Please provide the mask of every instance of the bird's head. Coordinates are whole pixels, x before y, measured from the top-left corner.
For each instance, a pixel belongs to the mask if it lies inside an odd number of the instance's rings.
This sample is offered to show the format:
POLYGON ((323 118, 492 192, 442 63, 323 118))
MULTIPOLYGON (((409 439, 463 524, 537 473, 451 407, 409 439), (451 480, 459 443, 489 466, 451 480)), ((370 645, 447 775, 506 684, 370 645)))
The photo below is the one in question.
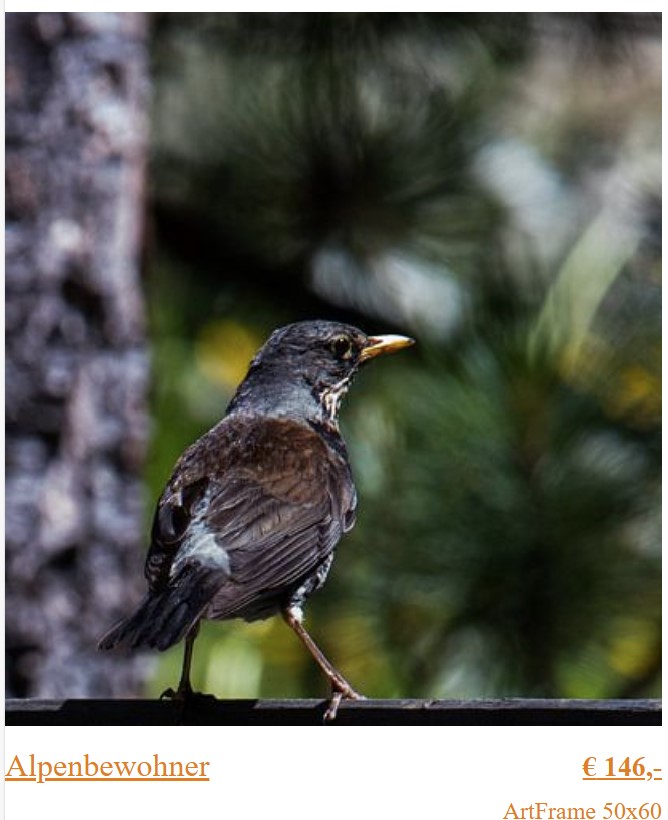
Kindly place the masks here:
POLYGON ((399 335, 368 336, 360 330, 347 324, 320 320, 300 322, 276 329, 254 357, 246 377, 240 386, 228 411, 260 412, 272 415, 292 415, 336 426, 340 402, 360 366, 380 355, 393 352, 413 344, 413 339, 399 335))

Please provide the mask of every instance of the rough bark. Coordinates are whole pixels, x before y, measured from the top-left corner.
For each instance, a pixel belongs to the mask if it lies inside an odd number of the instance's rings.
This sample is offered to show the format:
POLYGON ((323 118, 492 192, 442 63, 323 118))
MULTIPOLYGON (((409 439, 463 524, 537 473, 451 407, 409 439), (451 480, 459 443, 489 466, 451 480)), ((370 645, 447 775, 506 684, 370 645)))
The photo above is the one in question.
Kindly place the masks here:
POLYGON ((140 660, 124 661, 96 650, 96 641, 105 628, 140 596, 143 510, 140 476, 146 441, 147 356, 139 270, 146 135, 147 73, 146 16, 142 13, 11 13, 6 15, 6 454, 6 601, 7 695, 22 697, 110 696, 137 692, 143 674, 140 660))

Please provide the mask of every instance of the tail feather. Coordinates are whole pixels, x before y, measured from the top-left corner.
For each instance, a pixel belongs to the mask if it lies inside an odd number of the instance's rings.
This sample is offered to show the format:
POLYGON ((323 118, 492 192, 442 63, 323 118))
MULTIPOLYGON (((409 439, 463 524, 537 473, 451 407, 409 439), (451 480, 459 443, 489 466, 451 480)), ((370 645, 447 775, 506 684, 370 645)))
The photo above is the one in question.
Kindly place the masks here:
POLYGON ((111 628, 99 641, 98 648, 108 650, 120 645, 136 648, 142 646, 164 650, 180 641, 199 619, 207 605, 228 577, 222 570, 189 563, 165 589, 158 592, 149 592, 134 613, 111 628))

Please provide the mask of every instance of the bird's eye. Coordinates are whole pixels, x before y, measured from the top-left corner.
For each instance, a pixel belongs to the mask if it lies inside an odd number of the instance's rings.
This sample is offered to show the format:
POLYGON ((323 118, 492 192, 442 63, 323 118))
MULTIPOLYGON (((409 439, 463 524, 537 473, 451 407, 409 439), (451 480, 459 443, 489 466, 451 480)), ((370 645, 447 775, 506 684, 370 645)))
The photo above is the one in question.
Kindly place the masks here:
POLYGON ((330 348, 336 357, 340 359, 347 359, 351 358, 353 351, 353 347, 350 339, 345 336, 339 336, 330 341, 330 348))

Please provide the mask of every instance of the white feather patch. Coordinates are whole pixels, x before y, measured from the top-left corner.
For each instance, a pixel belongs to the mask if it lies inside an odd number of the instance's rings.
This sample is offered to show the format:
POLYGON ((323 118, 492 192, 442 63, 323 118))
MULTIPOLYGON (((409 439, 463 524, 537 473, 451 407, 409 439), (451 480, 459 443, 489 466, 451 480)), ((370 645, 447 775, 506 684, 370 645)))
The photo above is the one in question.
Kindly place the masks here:
POLYGON ((190 525, 188 535, 180 548, 172 566, 171 576, 178 574, 187 561, 193 561, 201 565, 215 569, 219 569, 227 575, 231 574, 229 554, 218 542, 214 534, 209 531, 207 527, 200 522, 194 521, 190 525))

